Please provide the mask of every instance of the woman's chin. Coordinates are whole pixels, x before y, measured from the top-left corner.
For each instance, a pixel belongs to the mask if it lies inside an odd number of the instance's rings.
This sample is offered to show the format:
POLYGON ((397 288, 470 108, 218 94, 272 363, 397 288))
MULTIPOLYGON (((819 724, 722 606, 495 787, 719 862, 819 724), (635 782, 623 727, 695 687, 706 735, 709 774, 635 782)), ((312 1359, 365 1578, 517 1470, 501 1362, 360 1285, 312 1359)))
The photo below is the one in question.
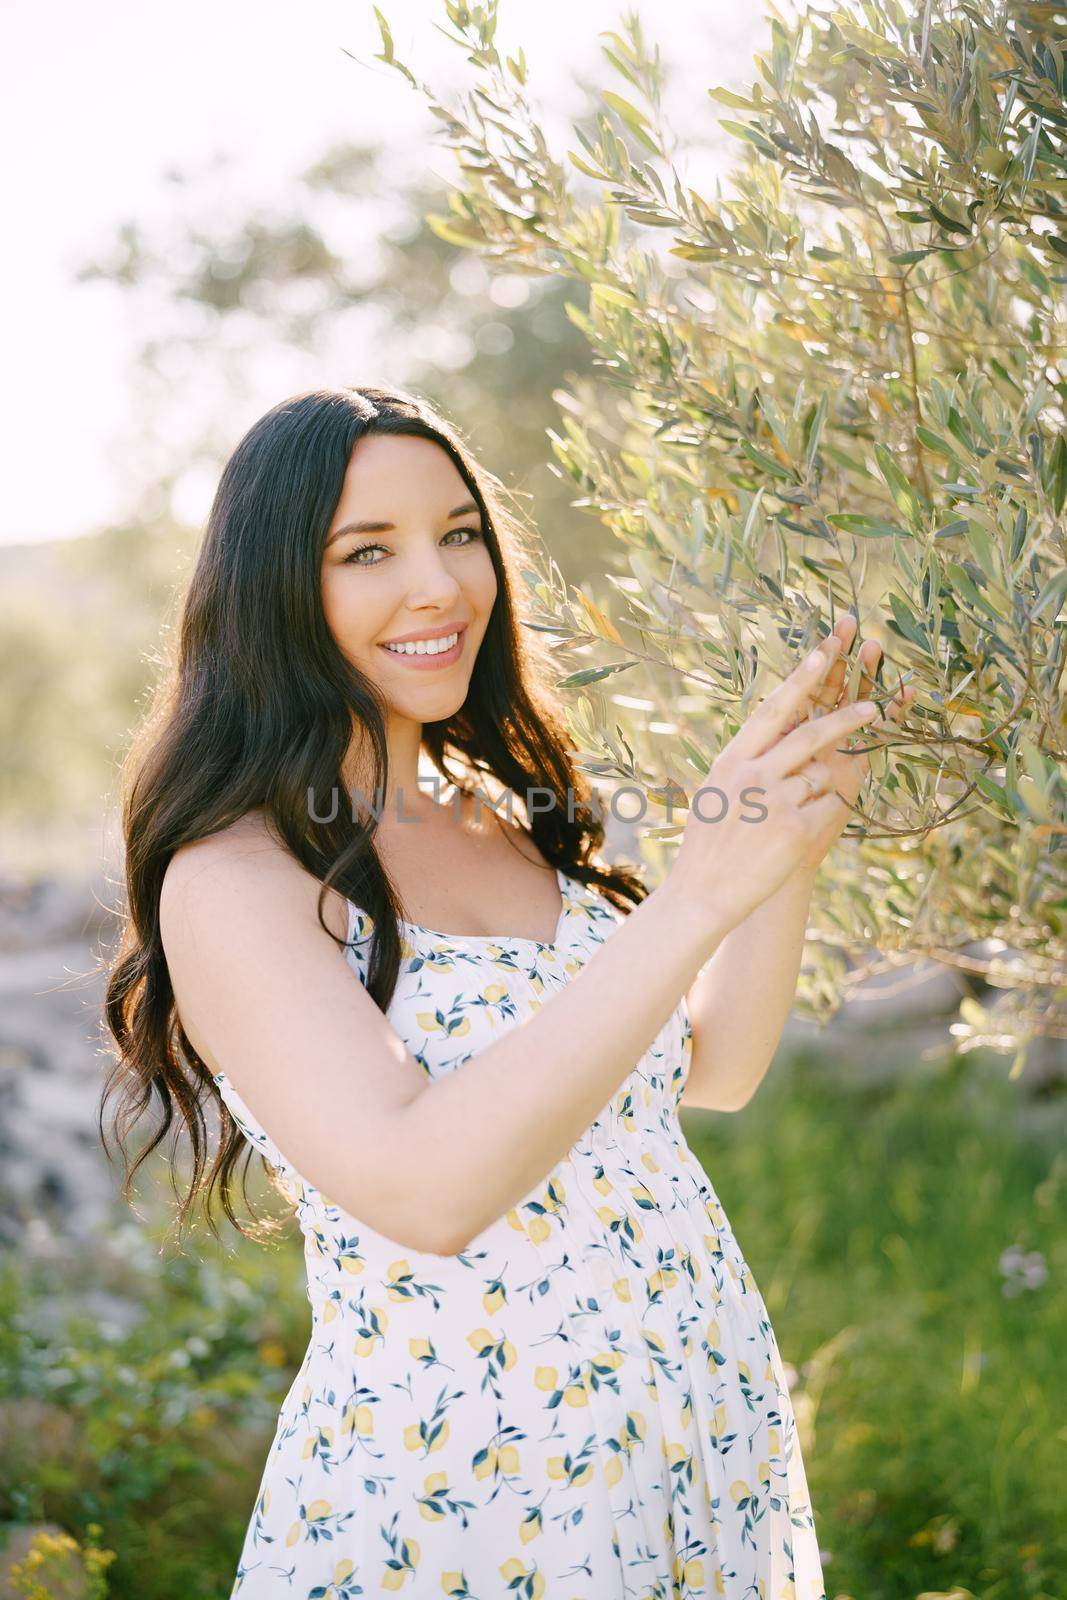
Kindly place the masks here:
POLYGON ((378 681, 378 687, 387 702, 392 716, 418 722, 442 721, 456 714, 465 702, 470 680, 465 678, 459 685, 455 682, 419 685, 399 693, 395 684, 378 681))

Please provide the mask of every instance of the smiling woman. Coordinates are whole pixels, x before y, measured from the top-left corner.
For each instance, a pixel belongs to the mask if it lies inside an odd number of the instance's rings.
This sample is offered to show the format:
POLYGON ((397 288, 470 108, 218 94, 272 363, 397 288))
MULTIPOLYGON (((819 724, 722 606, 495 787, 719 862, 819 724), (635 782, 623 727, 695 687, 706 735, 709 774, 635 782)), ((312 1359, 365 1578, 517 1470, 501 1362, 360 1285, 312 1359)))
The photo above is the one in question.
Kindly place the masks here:
MULTIPOLYGON (((178 1021, 159 929, 159 903, 170 865, 198 841, 259 834, 304 867, 318 885, 321 925, 340 935, 349 902, 364 908, 378 929, 368 989, 381 1009, 388 1006, 399 972, 401 928, 408 901, 433 921, 442 902, 476 925, 495 927, 501 894, 515 907, 516 922, 544 926, 550 863, 602 887, 619 906, 639 902, 645 890, 633 873, 592 860, 604 837, 550 688, 552 664, 514 617, 517 566, 528 556, 527 536, 452 427, 423 402, 399 390, 369 388, 311 391, 278 404, 250 429, 225 466, 185 602, 177 659, 128 758, 125 820, 132 906, 108 999, 109 1022, 146 1083, 163 1058, 182 1106, 188 1071, 166 1045, 167 1017, 140 1002, 147 973, 178 1021), (535 789, 547 799, 519 827, 483 826, 469 798, 475 773, 519 797, 535 789), (426 764, 456 791, 458 825, 422 791, 426 764), (309 798, 333 791, 369 804, 337 807, 330 823, 311 822, 309 798)), ((218 1183, 227 1215, 230 1171, 244 1144, 233 1129, 205 1189, 218 1183)), ((192 1203, 203 1175, 201 1141, 197 1138, 192 1203)))
MULTIPOLYGON (((378 389, 311 392, 273 408, 240 442, 224 470, 182 614, 178 660, 130 760, 124 821, 129 912, 107 991, 107 1020, 121 1053, 104 1095, 119 1090, 121 1138, 154 1100, 161 1123, 128 1171, 124 1189, 172 1124, 189 1129, 195 1171, 179 1217, 216 1190, 234 1225, 232 1178, 239 1155, 259 1155, 303 1229, 312 1334, 281 1409, 238 1559, 231 1595, 257 1600, 392 1593, 562 1600, 748 1600, 756 1594, 823 1600, 817 1544, 785 1374, 765 1306, 709 1179, 689 1150, 677 1115, 695 1053, 687 993, 736 918, 784 882, 823 811, 791 771, 856 721, 857 707, 790 732, 765 775, 767 803, 788 813, 779 831, 726 833, 721 849, 692 812, 679 869, 650 894, 634 872, 595 859, 604 838, 548 685, 549 664, 521 634, 512 601, 521 534, 450 427, 410 395, 378 389), (520 821, 477 814, 488 784, 520 804, 520 821), (455 805, 419 793, 422 763, 452 784, 455 805), (222 1142, 205 1179, 206 1103, 221 1119, 222 1142), (310 801, 333 787, 352 799, 324 816, 310 801)), ((809 662, 743 732, 755 759, 810 699, 817 676, 809 662)))
MULTIPOLYGON (((452 461, 433 441, 407 436, 381 436, 365 439, 352 455, 324 553, 322 576, 323 608, 330 630, 349 660, 383 688, 383 667, 399 698, 390 705, 398 718, 406 710, 417 724, 446 717, 456 694, 456 676, 467 676, 480 647, 499 588, 478 504, 463 493, 464 483, 452 461), (394 519, 352 516, 354 509, 390 504, 394 519), (403 689, 414 670, 420 695, 410 703, 403 689), (370 533, 384 536, 372 542, 362 536, 370 533), (453 526, 466 517, 468 526, 453 526)), ((404 775, 415 792, 410 763, 404 775)))

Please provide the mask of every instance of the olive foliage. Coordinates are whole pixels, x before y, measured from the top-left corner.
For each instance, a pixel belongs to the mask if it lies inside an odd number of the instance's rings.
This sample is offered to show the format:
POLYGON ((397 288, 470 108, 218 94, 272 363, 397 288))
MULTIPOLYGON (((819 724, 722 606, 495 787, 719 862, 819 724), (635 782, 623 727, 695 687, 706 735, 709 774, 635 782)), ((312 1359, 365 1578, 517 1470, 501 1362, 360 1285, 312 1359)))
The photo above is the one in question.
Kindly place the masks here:
POLYGON ((745 88, 708 87, 707 111, 737 144, 728 179, 702 195, 681 172, 683 150, 669 123, 665 72, 634 11, 601 40, 612 82, 563 155, 550 149, 531 98, 526 56, 497 50, 498 6, 444 3, 448 33, 469 63, 470 80, 445 103, 397 57, 387 18, 376 6, 383 60, 424 96, 458 162, 447 210, 427 219, 442 239, 511 271, 555 275, 579 289, 565 309, 592 349, 594 378, 555 392, 560 424, 548 433, 558 471, 572 479, 578 504, 611 530, 614 555, 598 591, 568 587, 552 560, 528 575, 531 625, 552 635, 586 767, 614 794, 631 787, 654 812, 642 824, 654 856, 671 850, 687 799, 751 707, 849 607, 884 650, 881 692, 912 682, 918 699, 872 757, 870 778, 817 886, 799 1000, 811 1015, 828 1016, 860 976, 925 957, 974 976, 988 1003, 967 997, 952 1028, 957 1052, 988 1045, 1023 1070, 1030 1040, 1067 1038, 1067 790, 1062 682, 1067 641, 1065 289, 1067 273, 1067 48, 1060 7, 1009 0, 853 0, 767 14, 768 45, 745 88))

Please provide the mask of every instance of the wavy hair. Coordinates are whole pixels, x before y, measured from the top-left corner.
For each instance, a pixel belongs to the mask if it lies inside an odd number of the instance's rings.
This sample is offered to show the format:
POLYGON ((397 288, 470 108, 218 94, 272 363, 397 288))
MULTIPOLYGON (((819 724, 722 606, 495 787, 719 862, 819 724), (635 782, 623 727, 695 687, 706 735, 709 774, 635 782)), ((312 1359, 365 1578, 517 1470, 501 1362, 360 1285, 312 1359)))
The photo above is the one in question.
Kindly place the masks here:
POLYGON ((211 1202, 216 1190, 226 1217, 244 1235, 264 1239, 280 1225, 255 1216, 246 1188, 252 1148, 239 1129, 179 1019, 160 935, 160 895, 166 868, 179 847, 218 832, 258 808, 274 835, 323 886, 317 903, 321 926, 327 889, 337 890, 374 919, 367 990, 385 1012, 399 975, 402 908, 374 847, 374 820, 342 804, 326 822, 310 816, 309 793, 346 793, 341 770, 355 731, 369 736, 373 796, 387 793, 386 705, 377 687, 342 655, 327 626, 320 594, 323 551, 353 448, 371 433, 429 438, 447 451, 481 510, 498 589, 463 704, 452 717, 423 725, 423 748, 441 776, 466 793, 476 775, 491 776, 520 798, 535 787, 555 797, 551 809, 532 808, 527 830, 548 863, 601 890, 618 909, 628 910, 648 893, 641 879, 624 866, 593 863, 605 828, 572 755, 546 657, 517 624, 514 595, 527 534, 505 505, 499 480, 477 465, 456 430, 421 399, 396 389, 347 387, 306 392, 274 406, 249 429, 225 464, 182 606, 175 647, 124 763, 122 780, 123 894, 118 942, 107 969, 103 1020, 119 1051, 100 1099, 99 1133, 110 1160, 106 1108, 117 1097, 113 1129, 124 1159, 123 1198, 129 1202, 134 1174, 172 1129, 175 1149, 187 1129, 192 1159, 191 1183, 180 1195, 170 1161, 172 1187, 178 1200, 178 1241, 197 1197, 217 1238, 211 1202), (152 1104, 155 1129, 131 1162, 126 1140, 152 1104), (205 1105, 213 1100, 222 1134, 209 1171, 205 1105), (256 1226, 246 1231, 233 1208, 235 1173, 243 1149, 240 1192, 256 1226))

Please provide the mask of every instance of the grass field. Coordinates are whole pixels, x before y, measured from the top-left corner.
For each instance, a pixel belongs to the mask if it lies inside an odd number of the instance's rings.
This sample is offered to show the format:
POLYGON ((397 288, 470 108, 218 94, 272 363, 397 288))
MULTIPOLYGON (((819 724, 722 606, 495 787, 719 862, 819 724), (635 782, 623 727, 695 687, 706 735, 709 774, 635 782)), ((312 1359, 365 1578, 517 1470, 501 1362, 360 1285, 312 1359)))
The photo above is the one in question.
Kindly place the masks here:
MULTIPOLYGON (((910 1600, 934 1594, 997 1600, 1067 1600, 1067 1375, 1065 1106, 1061 1100, 1030 1106, 1001 1061, 971 1057, 951 1067, 910 1066, 879 1086, 806 1053, 782 1054, 753 1101, 738 1115, 686 1114, 686 1135, 705 1166, 767 1302, 786 1364, 797 1371, 794 1392, 830 1600, 910 1600), (1031 1286, 1008 1294, 1018 1275, 1001 1265, 1012 1246, 1030 1255, 1031 1286)), ((105 1261, 74 1260, 26 1270, 9 1261, 0 1276, 0 1382, 4 1394, 0 1521, 58 1523, 81 1541, 96 1522, 103 1546, 115 1552, 105 1591, 118 1600, 216 1600, 227 1591, 279 1405, 305 1347, 310 1321, 298 1234, 268 1250, 240 1241, 223 1253, 202 1233, 176 1258, 146 1226, 127 1216, 105 1261), (128 1328, 77 1306, 87 1286, 135 1297, 141 1314, 128 1328)))
POLYGON ((1063 1354, 1067 1346, 1064 1107, 1053 1101, 1035 1116, 999 1059, 967 1058, 946 1068, 911 1067, 888 1085, 863 1087, 840 1068, 829 1071, 803 1055, 773 1071, 741 1114, 688 1118, 686 1134, 712 1179, 768 1305, 785 1360, 799 1370, 797 1404, 829 1595, 866 1600, 911 1600, 919 1594, 962 1591, 989 1600, 1067 1596, 1067 1390, 1063 1354), (1014 1246, 1043 1257, 1046 1281, 1011 1293, 1020 1274, 1001 1270, 1001 1255, 1014 1246))

